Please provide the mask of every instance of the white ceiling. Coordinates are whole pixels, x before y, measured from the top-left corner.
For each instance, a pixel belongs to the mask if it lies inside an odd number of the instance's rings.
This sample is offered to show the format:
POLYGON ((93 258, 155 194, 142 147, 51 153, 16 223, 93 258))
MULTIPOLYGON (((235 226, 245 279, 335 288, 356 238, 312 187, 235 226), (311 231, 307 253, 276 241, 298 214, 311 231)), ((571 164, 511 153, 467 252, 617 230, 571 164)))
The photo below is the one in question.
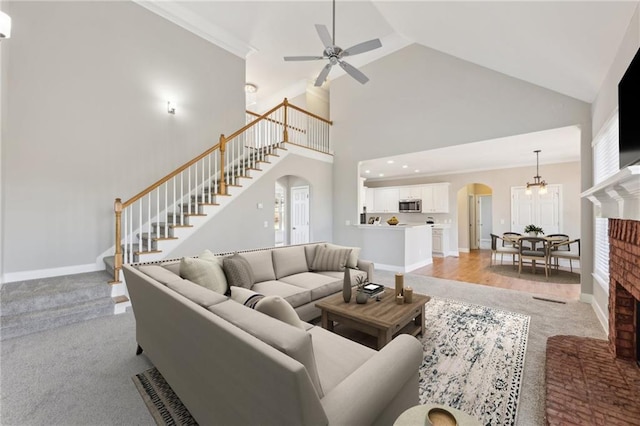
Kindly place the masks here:
MULTIPOLYGON (((590 103, 594 100, 617 51, 611 47, 619 46, 637 6, 638 1, 485 1, 420 1, 336 0, 336 44, 344 48, 374 38, 381 38, 383 48, 349 58, 348 62, 357 67, 389 54, 412 43, 417 43, 497 71, 590 103)), ((134 0, 143 6, 246 59, 246 81, 257 85, 258 111, 303 93, 324 66, 324 61, 302 62, 284 62, 283 56, 306 55, 321 55, 323 49, 313 24, 325 24, 332 31, 332 1, 293 0, 289 1, 205 1, 156 1, 134 0)), ((579 159, 579 146, 570 145, 565 149, 555 149, 565 141, 543 132, 534 136, 522 136, 519 142, 506 145, 519 147, 517 155, 504 149, 504 139, 499 150, 492 150, 478 143, 476 152, 470 144, 456 154, 471 153, 470 168, 483 153, 491 152, 497 162, 503 164, 508 159, 523 157, 521 151, 543 150, 541 161, 558 162, 579 159), (525 148, 520 144, 529 141, 525 148)), ((345 74, 339 67, 333 67, 329 80, 345 74)), ((421 160, 422 165, 438 152, 433 152, 421 160)), ((446 154, 438 164, 445 164, 451 156, 446 154)), ((456 156, 456 169, 460 171, 460 157, 456 156)))

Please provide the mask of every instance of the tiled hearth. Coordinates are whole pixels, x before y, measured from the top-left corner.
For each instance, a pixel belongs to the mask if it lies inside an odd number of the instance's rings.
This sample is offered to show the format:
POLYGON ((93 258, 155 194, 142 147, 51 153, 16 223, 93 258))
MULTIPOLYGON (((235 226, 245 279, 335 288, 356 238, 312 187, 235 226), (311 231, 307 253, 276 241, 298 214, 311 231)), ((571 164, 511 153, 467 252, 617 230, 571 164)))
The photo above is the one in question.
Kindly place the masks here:
POLYGON ((609 341, 571 336, 554 336, 547 340, 546 378, 546 421, 550 425, 640 425, 640 368, 638 364, 638 304, 640 300, 640 220, 609 219, 610 265, 609 304, 609 341))

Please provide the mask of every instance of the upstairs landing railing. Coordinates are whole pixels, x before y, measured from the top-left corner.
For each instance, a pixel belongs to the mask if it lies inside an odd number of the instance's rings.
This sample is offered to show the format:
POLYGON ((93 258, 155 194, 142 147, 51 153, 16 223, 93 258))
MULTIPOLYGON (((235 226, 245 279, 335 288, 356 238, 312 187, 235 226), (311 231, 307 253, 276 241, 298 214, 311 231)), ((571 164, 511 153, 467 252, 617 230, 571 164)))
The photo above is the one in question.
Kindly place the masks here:
POLYGON ((123 264, 138 261, 140 255, 146 253, 158 253, 156 241, 176 239, 173 235, 173 228, 189 227, 188 216, 204 216, 202 206, 216 205, 216 196, 228 196, 228 187, 237 185, 239 177, 248 176, 248 170, 259 170, 258 163, 266 161, 266 157, 285 142, 330 154, 329 127, 332 122, 291 104, 285 98, 283 102, 262 115, 247 112, 247 125, 228 136, 221 135, 218 143, 190 161, 175 170, 126 201, 116 198, 114 203, 115 225, 114 283, 120 282, 120 272, 123 264))

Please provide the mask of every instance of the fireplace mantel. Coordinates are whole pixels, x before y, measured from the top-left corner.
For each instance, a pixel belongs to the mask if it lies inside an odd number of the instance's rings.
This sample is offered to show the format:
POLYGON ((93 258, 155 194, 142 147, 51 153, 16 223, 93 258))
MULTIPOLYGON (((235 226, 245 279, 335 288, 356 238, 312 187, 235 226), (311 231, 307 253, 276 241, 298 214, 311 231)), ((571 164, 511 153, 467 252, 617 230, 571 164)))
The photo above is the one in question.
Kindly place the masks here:
POLYGON ((640 220, 640 165, 634 165, 625 168, 609 178, 595 186, 583 192, 580 197, 589 199, 595 206, 596 217, 605 218, 617 218, 635 220, 640 220))

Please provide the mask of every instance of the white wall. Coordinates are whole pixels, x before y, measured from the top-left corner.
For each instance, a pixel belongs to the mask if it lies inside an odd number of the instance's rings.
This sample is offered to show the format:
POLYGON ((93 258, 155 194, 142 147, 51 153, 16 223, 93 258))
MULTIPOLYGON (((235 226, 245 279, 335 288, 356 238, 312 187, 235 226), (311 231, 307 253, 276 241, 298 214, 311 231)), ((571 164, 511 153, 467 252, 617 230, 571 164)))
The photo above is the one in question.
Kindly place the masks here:
POLYGON ((216 252, 222 252, 273 246, 275 241, 274 224, 275 192, 275 181, 287 175, 290 186, 302 184, 310 186, 310 241, 327 241, 331 240, 332 214, 331 193, 332 189, 332 164, 326 162, 290 154, 235 199, 231 205, 210 221, 198 232, 186 240, 171 254, 172 258, 197 255, 206 249, 216 252), (262 210, 257 207, 257 203, 262 203, 262 210), (264 227, 265 220, 269 225, 264 227), (305 180, 299 177, 305 175, 305 180))
MULTIPOLYGON (((593 126, 593 135, 597 135, 601 128, 617 108, 618 102, 618 96, 617 87, 620 80, 640 46, 640 12, 637 7, 620 46, 611 46, 618 51, 592 106, 593 126)), ((603 323, 605 331, 608 331, 608 304, 609 298, 608 287, 602 287, 593 278, 593 296, 594 310, 603 323)), ((593 228, 593 210, 591 209, 587 212, 583 210, 583 221, 588 221, 593 228)), ((592 180, 583 180, 583 188, 588 188, 594 184, 592 180)), ((587 248, 586 253, 593 253, 593 245, 587 248)), ((590 274, 593 270, 593 265, 588 270, 590 274)), ((582 147, 591 151, 591 146, 587 147, 582 147)), ((585 247, 581 246, 584 253, 585 247)))
POLYGON ((116 196, 126 200, 217 142, 221 133, 229 134, 244 125, 244 61, 131 2, 20 2, 3 2, 3 9, 14 18, 12 39, 3 42, 2 140, 2 248, 3 274, 95 264, 98 255, 114 244, 113 203, 116 196), (178 102, 178 110, 175 116, 165 112, 168 99, 178 102))
MULTIPOLYGON (((367 65, 362 69, 371 80, 364 86, 347 77, 341 77, 332 81, 331 108, 333 122, 332 137, 335 151, 334 174, 334 241, 347 245, 356 238, 348 227, 344 226, 345 220, 356 221, 358 216, 357 195, 358 161, 425 150, 442 147, 575 125, 581 126, 581 145, 589 145, 591 141, 591 117, 589 104, 496 72, 419 45, 411 45, 388 56, 367 65)), ((583 292, 590 293, 592 282, 582 282, 583 292)), ((579 234, 585 235, 584 225, 579 234)))

